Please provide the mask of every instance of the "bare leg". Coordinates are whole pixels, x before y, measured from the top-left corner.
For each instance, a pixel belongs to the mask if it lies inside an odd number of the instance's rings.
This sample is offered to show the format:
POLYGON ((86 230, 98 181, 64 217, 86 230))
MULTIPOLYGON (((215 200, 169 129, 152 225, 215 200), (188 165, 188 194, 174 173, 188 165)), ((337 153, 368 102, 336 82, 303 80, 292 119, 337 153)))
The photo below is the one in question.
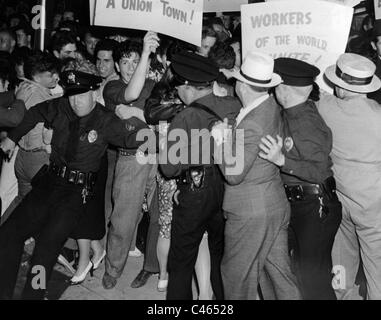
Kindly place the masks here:
POLYGON ((208 238, 205 234, 200 244, 199 249, 197 260, 195 265, 195 269, 199 290, 199 300, 212 300, 213 295, 213 291, 210 278, 211 270, 210 251, 209 253, 208 238))
POLYGON ((168 280, 167 264, 168 260, 168 255, 170 247, 170 239, 163 238, 159 236, 157 244, 157 255, 159 263, 160 272, 159 279, 162 280, 168 280))
POLYGON ((91 240, 83 239, 81 239, 76 242, 78 242, 79 252, 79 261, 77 270, 75 276, 79 276, 84 272, 90 261, 90 248, 91 240))
POLYGON ((102 246, 101 241, 97 240, 93 240, 95 241, 91 241, 91 248, 93 252, 92 262, 93 261, 98 261, 101 257, 102 256, 104 251, 104 247, 102 246))

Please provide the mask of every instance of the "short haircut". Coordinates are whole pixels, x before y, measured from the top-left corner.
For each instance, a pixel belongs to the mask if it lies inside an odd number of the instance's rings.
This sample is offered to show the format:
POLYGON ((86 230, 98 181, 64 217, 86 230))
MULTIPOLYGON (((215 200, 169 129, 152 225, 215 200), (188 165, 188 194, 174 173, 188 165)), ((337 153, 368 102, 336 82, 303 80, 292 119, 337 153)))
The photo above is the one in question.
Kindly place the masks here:
POLYGON ((82 60, 70 58, 67 59, 62 62, 63 66, 61 70, 61 72, 70 71, 68 70, 78 71, 98 76, 99 74, 96 68, 96 66, 89 61, 87 60, 82 60))
POLYGON ((219 68, 230 69, 234 68, 236 56, 233 48, 229 45, 223 42, 217 42, 211 49, 209 56, 216 64, 219 68))
POLYGON ((133 53, 137 53, 140 57, 143 51, 143 47, 142 43, 135 40, 128 40, 119 44, 117 48, 113 54, 114 62, 119 63, 122 58, 128 57, 133 53))
POLYGON ((111 39, 106 39, 99 41, 96 46, 94 52, 95 57, 97 57, 99 51, 111 51, 113 55, 113 56, 119 45, 120 44, 116 41, 111 39))
POLYGON ((52 44, 51 48, 53 52, 54 51, 60 52, 66 45, 71 44, 77 44, 77 42, 75 36, 75 35, 70 32, 66 31, 59 31, 55 33, 52 40, 52 44))
POLYGON ((46 72, 57 73, 59 72, 59 63, 57 59, 52 55, 48 53, 44 53, 38 52, 29 57, 26 61, 24 67, 24 74, 27 79, 32 80, 34 76, 40 73, 46 72))

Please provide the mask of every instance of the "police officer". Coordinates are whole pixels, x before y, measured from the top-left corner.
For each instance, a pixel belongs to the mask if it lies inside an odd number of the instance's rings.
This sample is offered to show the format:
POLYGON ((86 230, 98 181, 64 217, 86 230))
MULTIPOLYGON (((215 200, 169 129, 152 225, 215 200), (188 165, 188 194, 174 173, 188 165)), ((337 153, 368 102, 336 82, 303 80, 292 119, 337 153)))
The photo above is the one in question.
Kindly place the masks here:
POLYGON ((104 191, 97 187, 97 172, 100 167, 102 158, 109 143, 124 148, 137 148, 142 143, 136 141, 137 131, 147 128, 145 123, 136 118, 123 121, 96 102, 97 90, 102 82, 101 78, 91 74, 73 70, 64 72, 61 78, 66 90, 66 96, 61 98, 39 104, 29 110, 21 124, 9 134, 9 138, 0 144, 3 152, 12 152, 18 140, 38 123, 43 122, 54 130, 50 165, 42 168, 33 180, 33 189, 0 229, 0 299, 11 299, 16 282, 24 241, 32 236, 37 240, 26 285, 23 294, 23 299, 40 299, 44 297, 46 287, 33 284, 33 277, 38 273, 46 276, 47 284, 60 251, 66 240, 80 225, 89 208, 102 207, 99 203, 104 197, 104 191))
POLYGON ((224 190, 224 182, 218 167, 213 164, 212 156, 209 130, 215 122, 227 118, 233 122, 241 107, 239 101, 232 97, 218 97, 213 94, 213 83, 219 75, 219 70, 210 59, 188 52, 184 52, 173 56, 171 67, 178 84, 177 88, 180 99, 186 104, 187 108, 175 116, 168 130, 168 136, 175 132, 185 132, 187 139, 178 141, 168 141, 166 151, 161 147, 160 163, 163 174, 169 178, 177 178, 178 194, 177 201, 174 205, 171 235, 171 242, 168 260, 169 279, 168 284, 167 299, 192 299, 192 276, 198 253, 199 245, 207 230, 211 262, 211 273, 210 278, 216 299, 223 299, 223 293, 220 267, 223 251, 223 244, 224 222, 222 211, 222 205, 224 190), (190 140, 194 129, 204 130, 205 135, 202 135, 202 142, 190 140), (171 158, 171 150, 178 146, 181 152, 185 151, 179 162, 171 158), (168 158, 165 164, 163 160, 163 155, 168 158), (192 148, 191 142, 195 143, 192 148))
POLYGON ((282 76, 283 82, 275 90, 277 100, 283 108, 284 137, 264 137, 260 146, 262 152, 260 156, 280 166, 286 193, 291 205, 291 216, 289 232, 290 238, 290 247, 296 266, 302 294, 304 299, 336 299, 332 286, 332 264, 331 253, 334 239, 341 220, 341 205, 335 193, 336 184, 333 175, 330 154, 332 147, 332 136, 331 132, 318 112, 314 100, 318 100, 317 86, 313 81, 320 72, 319 69, 305 62, 289 58, 277 58, 275 62, 275 71, 282 76))

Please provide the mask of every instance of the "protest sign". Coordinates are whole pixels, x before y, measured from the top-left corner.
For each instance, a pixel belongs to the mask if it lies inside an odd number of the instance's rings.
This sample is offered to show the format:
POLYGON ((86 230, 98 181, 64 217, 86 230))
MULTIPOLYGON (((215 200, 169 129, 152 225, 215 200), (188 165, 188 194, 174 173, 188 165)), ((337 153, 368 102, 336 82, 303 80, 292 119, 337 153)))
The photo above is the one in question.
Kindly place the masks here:
MULTIPOLYGON (((289 57, 305 61, 316 66, 322 71, 318 79, 318 83, 324 86, 322 75, 327 67, 335 63, 340 54, 344 53, 348 39, 353 13, 353 8, 324 1, 312 0, 308 1, 291 0, 287 1, 274 1, 241 6, 242 28, 242 56, 245 57, 248 51, 260 51, 270 54, 274 59, 280 57, 289 57)), ((324 89, 329 90, 326 85, 324 89)))
POLYGON ((381 0, 374 0, 375 14, 375 18, 376 20, 381 19, 381 0))
POLYGON ((90 16, 90 25, 94 25, 95 9, 96 0, 89 0, 90 16))
POLYGON ((240 6, 243 4, 248 4, 248 0, 204 0, 204 12, 225 12, 240 11, 240 6))
POLYGON ((95 25, 146 30, 150 30, 168 35, 185 41, 193 44, 197 46, 201 46, 202 23, 203 7, 203 0, 97 0, 96 4, 95 25))
MULTIPOLYGON (((357 6, 363 0, 321 0, 324 1, 331 2, 333 3, 345 5, 351 7, 357 6)), ((282 1, 280 0, 266 0, 267 2, 276 1, 282 1)), ((284 1, 290 1, 288 0, 281 0, 284 1)), ((305 1, 307 0, 302 0, 305 1)))

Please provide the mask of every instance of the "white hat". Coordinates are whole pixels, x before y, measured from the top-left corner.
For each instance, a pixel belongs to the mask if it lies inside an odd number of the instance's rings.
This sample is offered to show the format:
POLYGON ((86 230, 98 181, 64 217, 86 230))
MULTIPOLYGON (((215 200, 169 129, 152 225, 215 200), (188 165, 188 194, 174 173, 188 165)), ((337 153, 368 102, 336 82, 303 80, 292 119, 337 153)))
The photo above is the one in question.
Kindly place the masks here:
POLYGON ((376 68, 375 64, 370 60, 360 55, 352 53, 344 53, 338 58, 336 65, 333 65, 327 68, 324 75, 335 85, 347 90, 359 93, 367 93, 376 91, 381 88, 381 80, 375 75, 376 68))
POLYGON ((253 86, 270 88, 279 85, 282 81, 281 77, 277 74, 273 72, 274 70, 274 61, 272 57, 266 54, 258 52, 249 52, 246 57, 242 65, 240 70, 233 73, 233 77, 238 80, 253 86))

